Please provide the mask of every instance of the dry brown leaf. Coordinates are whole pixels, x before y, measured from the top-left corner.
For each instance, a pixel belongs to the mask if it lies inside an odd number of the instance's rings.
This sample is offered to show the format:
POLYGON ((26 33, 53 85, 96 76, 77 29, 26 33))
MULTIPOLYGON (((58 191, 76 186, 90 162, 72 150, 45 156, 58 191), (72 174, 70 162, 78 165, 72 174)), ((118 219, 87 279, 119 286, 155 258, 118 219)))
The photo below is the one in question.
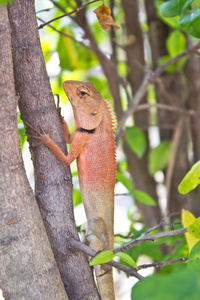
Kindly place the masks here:
POLYGON ((104 31, 108 32, 110 28, 110 26, 112 26, 118 31, 120 28, 114 21, 112 17, 111 16, 111 9, 103 4, 93 11, 96 15, 103 30, 106 30, 104 31))

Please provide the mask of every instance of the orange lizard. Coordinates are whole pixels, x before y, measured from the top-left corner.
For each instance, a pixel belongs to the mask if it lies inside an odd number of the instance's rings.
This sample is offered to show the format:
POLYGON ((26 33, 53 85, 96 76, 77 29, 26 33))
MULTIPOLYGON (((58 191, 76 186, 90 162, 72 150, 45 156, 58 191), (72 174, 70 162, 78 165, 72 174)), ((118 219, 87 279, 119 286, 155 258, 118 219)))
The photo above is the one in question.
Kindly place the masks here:
MULTIPOLYGON (((37 136, 28 136, 39 140, 41 144, 47 145, 60 161, 69 166, 77 158, 77 164, 80 188, 88 225, 86 237, 89 243, 90 247, 97 251, 106 250, 113 250, 114 238, 113 226, 114 220, 114 190, 116 171, 116 165, 113 118, 107 103, 91 82, 71 81, 64 81, 63 87, 73 108, 75 123, 75 130, 71 135, 67 124, 61 116, 60 117, 65 138, 67 143, 72 143, 67 157, 61 150, 53 140, 49 136, 49 131, 47 135, 40 125, 41 132, 28 125, 39 135, 37 136)), ((104 266, 96 265, 95 268, 96 277, 100 295, 102 300, 111 300, 115 299, 114 294, 112 273, 112 269, 109 265, 104 266)))

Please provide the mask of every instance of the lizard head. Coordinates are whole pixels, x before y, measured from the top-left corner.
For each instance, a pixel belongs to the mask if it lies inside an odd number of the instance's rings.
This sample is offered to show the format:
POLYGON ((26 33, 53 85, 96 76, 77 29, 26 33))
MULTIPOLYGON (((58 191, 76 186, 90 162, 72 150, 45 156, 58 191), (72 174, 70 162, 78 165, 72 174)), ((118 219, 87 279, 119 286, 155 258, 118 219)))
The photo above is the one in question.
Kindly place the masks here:
POLYGON ((88 130, 94 129, 98 126, 102 119, 103 113, 103 105, 104 103, 103 98, 99 92, 97 91, 95 86, 93 83, 84 81, 63 81, 63 87, 65 92, 73 108, 75 121, 78 127, 88 130))

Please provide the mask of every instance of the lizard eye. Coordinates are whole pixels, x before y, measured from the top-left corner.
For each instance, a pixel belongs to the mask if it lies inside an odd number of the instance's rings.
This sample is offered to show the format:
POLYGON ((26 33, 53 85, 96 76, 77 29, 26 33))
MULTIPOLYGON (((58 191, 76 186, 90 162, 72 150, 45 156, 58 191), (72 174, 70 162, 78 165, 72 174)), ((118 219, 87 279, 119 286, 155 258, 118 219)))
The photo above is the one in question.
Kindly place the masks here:
POLYGON ((87 93, 88 92, 83 91, 79 92, 81 93, 81 96, 85 96, 87 93))

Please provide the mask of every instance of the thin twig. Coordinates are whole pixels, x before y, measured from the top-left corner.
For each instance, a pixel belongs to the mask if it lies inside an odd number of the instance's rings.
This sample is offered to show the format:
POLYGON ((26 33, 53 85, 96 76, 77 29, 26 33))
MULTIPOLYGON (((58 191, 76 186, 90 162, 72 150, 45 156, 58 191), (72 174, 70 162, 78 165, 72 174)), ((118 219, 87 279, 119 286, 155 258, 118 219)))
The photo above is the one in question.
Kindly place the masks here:
MULTIPOLYGON (((64 32, 59 30, 53 26, 49 24, 46 25, 51 28, 51 29, 64 36, 71 39, 72 40, 82 46, 88 49, 93 50, 95 49, 92 46, 86 45, 82 42, 77 40, 72 36, 64 32)), ((38 20, 44 23, 44 20, 38 17, 37 18, 38 20)))
POLYGON ((172 260, 171 260, 163 262, 156 262, 148 264, 139 265, 138 268, 138 270, 144 269, 148 268, 153 267, 157 268, 161 266, 165 266, 180 262, 184 262, 188 260, 188 257, 183 257, 178 259, 172 260))
POLYGON ((196 51, 200 47, 200 43, 198 43, 198 44, 192 47, 187 49, 181 53, 174 57, 170 59, 166 62, 160 66, 153 72, 148 72, 144 78, 133 99, 127 110, 123 113, 122 117, 118 124, 118 126, 116 132, 116 142, 117 144, 120 138, 126 122, 128 118, 132 115, 135 109, 139 104, 144 95, 146 94, 149 84, 155 82, 157 79, 162 73, 166 68, 168 66, 178 60, 182 57, 196 51))
POLYGON ((159 224, 157 224, 154 226, 146 230, 145 234, 149 234, 151 232, 161 228, 164 226, 173 227, 178 224, 180 223, 181 224, 180 222, 174 223, 170 223, 166 222, 166 219, 174 216, 180 216, 181 214, 181 212, 172 212, 174 213, 169 213, 162 218, 159 224))
POLYGON ((145 110, 149 110, 153 108, 161 109, 163 110, 167 110, 172 112, 176 112, 184 115, 191 116, 200 116, 200 113, 199 113, 195 111, 190 109, 186 109, 181 107, 177 107, 165 104, 160 104, 158 103, 154 104, 150 104, 146 103, 148 104, 141 104, 136 107, 132 110, 133 113, 137 111, 145 110))
POLYGON ((100 0, 94 0, 82 6, 78 7, 74 10, 68 13, 66 13, 63 15, 56 18, 52 19, 45 23, 40 25, 38 28, 38 29, 42 29, 45 26, 57 20, 70 15, 73 14, 74 14, 85 8, 89 5, 98 1, 102 1, 100 0))
POLYGON ((157 78, 161 75, 166 68, 167 67, 171 64, 175 62, 181 58, 193 52, 196 52, 200 47, 200 43, 197 44, 185 50, 179 54, 173 57, 164 63, 156 69, 154 73, 154 77, 157 78))
POLYGON ((113 251, 114 253, 115 254, 119 252, 124 252, 129 249, 143 242, 150 241, 154 241, 158 238, 172 236, 176 235, 183 234, 187 231, 187 228, 182 228, 180 229, 169 231, 162 232, 150 234, 145 234, 147 233, 142 234, 140 237, 133 241, 127 244, 117 248, 113 251))
POLYGON ((115 233, 115 237, 119 237, 125 239, 133 239, 134 237, 135 236, 131 233, 126 234, 128 235, 116 234, 115 233))

